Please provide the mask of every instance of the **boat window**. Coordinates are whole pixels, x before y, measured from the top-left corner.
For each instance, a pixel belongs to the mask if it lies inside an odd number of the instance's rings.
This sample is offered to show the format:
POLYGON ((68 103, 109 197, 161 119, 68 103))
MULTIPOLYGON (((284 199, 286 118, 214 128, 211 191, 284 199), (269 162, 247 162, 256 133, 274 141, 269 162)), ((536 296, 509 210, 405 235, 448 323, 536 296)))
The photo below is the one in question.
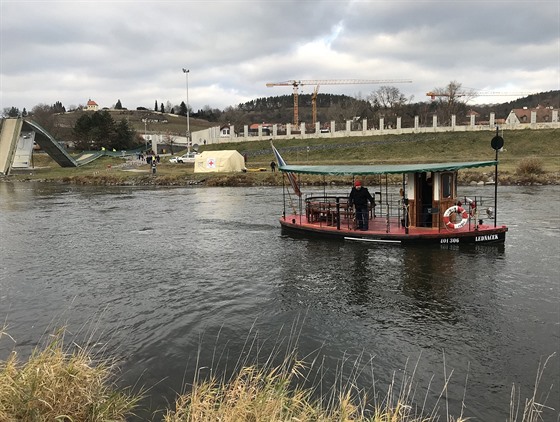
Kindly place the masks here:
POLYGON ((442 198, 452 198, 453 196, 453 174, 451 173, 443 173, 441 176, 441 180, 442 198))

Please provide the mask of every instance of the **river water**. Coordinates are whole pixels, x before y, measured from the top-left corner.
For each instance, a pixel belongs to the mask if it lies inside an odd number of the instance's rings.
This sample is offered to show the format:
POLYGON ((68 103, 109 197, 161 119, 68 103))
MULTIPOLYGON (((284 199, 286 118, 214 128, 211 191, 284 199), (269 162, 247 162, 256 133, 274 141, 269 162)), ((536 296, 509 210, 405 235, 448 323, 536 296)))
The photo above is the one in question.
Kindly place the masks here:
MULTIPOLYGON (((236 364, 297 347, 300 355, 318 359, 323 388, 350 377, 362 389, 375 388, 382 397, 394 376, 397 385, 409 375, 415 388, 414 402, 458 416, 463 406, 463 415, 482 421, 506 420, 510 410, 510 393, 514 384, 522 401, 532 395, 539 365, 556 352, 545 369, 536 398, 556 409, 544 412, 543 421, 558 421, 560 400, 560 309, 559 264, 560 240, 559 187, 500 187, 498 224, 507 224, 510 228, 505 245, 452 249, 372 245, 282 237, 278 220, 282 210, 282 188, 147 188, 74 186, 36 183, 0 183, 0 316, 16 343, 6 336, 0 338, 0 359, 16 348, 24 357, 55 328, 68 326, 67 341, 92 342, 106 353, 120 357, 122 374, 119 384, 151 387, 138 419, 160 420, 160 410, 201 371, 231 372, 236 364), (450 378, 448 388, 438 401, 445 379, 450 378)), ((483 195, 491 198, 494 187, 487 187, 483 195)))

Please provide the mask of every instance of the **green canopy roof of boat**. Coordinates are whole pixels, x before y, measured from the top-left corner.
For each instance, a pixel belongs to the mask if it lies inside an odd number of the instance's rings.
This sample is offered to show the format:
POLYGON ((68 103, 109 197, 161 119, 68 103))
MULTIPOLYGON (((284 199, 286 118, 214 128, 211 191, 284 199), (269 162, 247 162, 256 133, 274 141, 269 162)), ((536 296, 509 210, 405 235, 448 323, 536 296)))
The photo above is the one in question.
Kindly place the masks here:
POLYGON ((461 169, 483 167, 496 165, 497 161, 478 161, 476 162, 461 162, 439 163, 379 165, 288 165, 280 166, 279 169, 284 172, 324 175, 363 175, 386 174, 399 174, 406 173, 427 172, 456 171, 461 169))

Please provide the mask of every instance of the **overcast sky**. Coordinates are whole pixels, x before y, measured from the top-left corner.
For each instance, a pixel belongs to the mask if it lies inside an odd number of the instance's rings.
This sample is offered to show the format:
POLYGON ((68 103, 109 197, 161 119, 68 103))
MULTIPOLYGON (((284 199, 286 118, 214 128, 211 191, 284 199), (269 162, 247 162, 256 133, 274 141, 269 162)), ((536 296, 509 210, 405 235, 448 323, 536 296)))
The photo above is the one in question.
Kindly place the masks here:
MULTIPOLYGON (((60 100, 66 108, 84 104, 91 98, 102 107, 111 107, 120 99, 123 107, 134 109, 139 106, 153 108, 155 102, 177 104, 187 100, 187 76, 181 69, 188 68, 188 104, 195 111, 206 106, 222 109, 261 97, 292 94, 292 87, 266 87, 266 83, 293 80, 361 79, 366 80, 409 80, 413 83, 385 84, 398 87, 404 95, 418 101, 427 101, 426 92, 457 81, 464 87, 481 91, 533 93, 560 89, 560 2, 556 0, 379 0, 375 1, 331 0, 247 0, 172 0, 146 1, 140 0, 50 1, 0 0, 0 110, 13 106, 30 111, 36 104, 53 104, 60 100)), ((382 85, 370 84, 322 85, 319 92, 367 97, 382 85)), ((511 97, 476 97, 471 103, 501 103, 523 95, 511 97)), ((300 93, 310 94, 315 86, 300 86, 300 93)))

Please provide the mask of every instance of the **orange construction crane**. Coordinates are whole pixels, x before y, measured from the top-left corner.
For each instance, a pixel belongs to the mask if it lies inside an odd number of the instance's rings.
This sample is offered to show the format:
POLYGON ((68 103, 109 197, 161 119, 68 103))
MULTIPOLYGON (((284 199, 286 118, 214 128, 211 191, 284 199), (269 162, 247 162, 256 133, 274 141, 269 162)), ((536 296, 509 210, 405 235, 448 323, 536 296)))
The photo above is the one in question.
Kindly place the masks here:
MULTIPOLYGON (((468 96, 472 98, 482 96, 517 96, 530 95, 535 93, 533 92, 503 92, 483 91, 472 90, 468 91, 463 91, 452 94, 456 97, 468 96)), ((427 96, 430 96, 433 102, 437 97, 448 97, 452 95, 448 93, 431 91, 426 93, 427 96)))
POLYGON ((316 85, 313 92, 311 99, 312 99, 312 126, 314 129, 317 118, 317 107, 316 103, 319 87, 321 85, 316 85))
POLYGON ((313 115, 313 125, 315 125, 316 119, 316 101, 318 90, 320 85, 330 85, 353 84, 380 84, 403 83, 411 83, 411 80, 370 80, 348 79, 344 79, 340 80, 291 80, 273 83, 266 83, 266 87, 283 86, 293 86, 294 114, 293 122, 295 126, 299 125, 298 94, 298 87, 306 85, 314 85, 316 86, 312 95, 313 115))

